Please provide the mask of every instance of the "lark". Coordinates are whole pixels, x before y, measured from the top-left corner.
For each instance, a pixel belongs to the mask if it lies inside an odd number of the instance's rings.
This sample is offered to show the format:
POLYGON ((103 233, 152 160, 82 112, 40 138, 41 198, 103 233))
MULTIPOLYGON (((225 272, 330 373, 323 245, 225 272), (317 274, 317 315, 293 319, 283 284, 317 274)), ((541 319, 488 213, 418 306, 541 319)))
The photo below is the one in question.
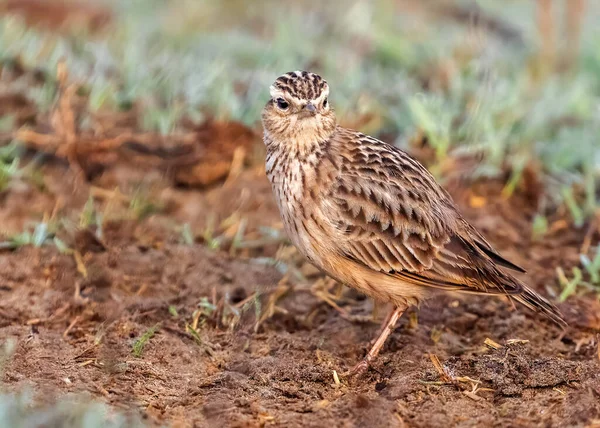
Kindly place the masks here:
POLYGON ((270 87, 270 98, 262 113, 266 150, 266 170, 287 234, 299 251, 313 264, 332 278, 377 300, 394 304, 393 309, 386 318, 371 349, 349 374, 363 373, 378 354, 403 312, 412 305, 418 305, 441 290, 507 296, 533 310, 543 313, 558 324, 565 325, 564 320, 555 306, 503 269, 525 271, 501 256, 476 229, 463 218, 450 196, 436 181, 423 165, 400 149, 359 132, 338 126, 333 108, 329 104, 329 85, 320 75, 304 71, 294 71, 280 76, 270 87))

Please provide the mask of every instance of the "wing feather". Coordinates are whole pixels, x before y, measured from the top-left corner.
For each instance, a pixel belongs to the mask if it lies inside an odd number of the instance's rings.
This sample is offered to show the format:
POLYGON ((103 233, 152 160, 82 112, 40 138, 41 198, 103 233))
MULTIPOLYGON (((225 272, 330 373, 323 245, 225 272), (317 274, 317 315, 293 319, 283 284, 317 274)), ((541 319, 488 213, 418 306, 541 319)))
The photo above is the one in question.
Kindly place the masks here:
POLYGON ((463 219, 448 194, 421 164, 404 152, 392 146, 354 131, 338 128, 332 145, 337 149, 336 175, 321 183, 320 209, 332 227, 333 235, 328 247, 347 259, 405 283, 447 290, 471 293, 504 294, 532 309, 543 313, 559 324, 565 324, 559 311, 551 303, 499 268, 503 266, 524 273, 523 269, 498 254, 479 232, 463 219))
POLYGON ((449 196, 422 165, 401 150, 359 133, 354 133, 350 139, 348 134, 343 135, 345 148, 340 172, 327 191, 327 204, 322 208, 338 231, 335 244, 341 254, 372 269, 415 284, 447 289, 498 294, 516 294, 522 292, 522 285, 510 276, 502 273, 495 264, 521 270, 517 266, 501 257, 483 238, 463 220, 449 196))

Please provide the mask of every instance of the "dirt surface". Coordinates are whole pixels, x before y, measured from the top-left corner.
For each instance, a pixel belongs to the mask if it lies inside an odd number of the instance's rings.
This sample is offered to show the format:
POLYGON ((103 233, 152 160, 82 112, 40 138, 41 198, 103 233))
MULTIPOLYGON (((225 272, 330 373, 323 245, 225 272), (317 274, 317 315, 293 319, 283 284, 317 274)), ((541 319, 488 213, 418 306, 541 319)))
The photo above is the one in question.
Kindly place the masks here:
MULTIPOLYGON (((564 331, 539 316, 499 298, 443 294, 404 316, 370 371, 362 379, 335 381, 334 372, 343 373, 363 357, 386 309, 321 277, 287 244, 264 170, 260 134, 236 124, 208 123, 201 126, 184 126, 185 133, 167 138, 138 133, 133 114, 89 118, 92 124, 87 134, 75 126, 76 91, 62 84, 60 101, 50 115, 37 114, 28 103, 14 94, 4 97, 3 108, 16 113, 16 125, 30 124, 31 129, 17 131, 28 151, 23 153, 22 164, 35 161, 36 174, 16 177, 0 193, 0 222, 5 239, 32 228, 29 223, 44 221, 64 246, 50 239, 42 246, 23 245, 0 252, 0 341, 14 340, 17 348, 3 370, 3 387, 10 392, 30 388, 44 402, 72 393, 103 401, 117 410, 137 414, 150 425, 197 426, 404 426, 427 427, 454 426, 589 426, 600 419, 599 347, 600 305, 595 295, 573 296, 560 306, 570 326, 564 331)), ((599 233, 586 225, 578 230, 559 209, 543 238, 533 239, 531 223, 543 194, 532 171, 511 197, 501 196, 505 180, 470 182, 468 165, 456 160, 440 168, 447 173, 446 185, 465 214, 506 257, 529 270, 520 278, 554 300, 559 292, 555 268, 561 266, 566 272, 579 263, 580 247, 598 243, 599 233)), ((427 149, 414 151, 423 161, 428 159, 427 149)), ((11 135, 1 135, 2 145, 11 141, 11 135)))
MULTIPOLYGON (((333 371, 343 373, 362 357, 378 326, 371 318, 374 303, 353 292, 322 281, 281 239, 261 242, 260 227, 282 229, 261 164, 247 166, 235 178, 202 189, 176 188, 162 174, 122 167, 107 169, 89 185, 79 181, 65 163, 47 162, 43 167, 44 187, 24 182, 3 192, 0 216, 6 235, 24 228, 28 220, 39 220, 44 213, 56 212, 76 225, 90 192, 120 186, 124 193, 96 192, 96 209, 105 213, 101 240, 94 228, 67 227, 59 236, 78 253, 63 254, 50 244, 39 248, 27 246, 0 254, 0 340, 15 339, 18 348, 4 371, 4 384, 8 391, 31 387, 43 401, 68 393, 81 393, 142 416, 149 424, 183 426, 585 426, 600 418, 600 385, 597 336, 600 308, 594 296, 572 298, 560 306, 571 326, 564 332, 541 317, 496 298, 444 295, 404 316, 373 367, 361 380, 334 382, 333 371), (142 219, 132 218, 125 191, 138 186, 159 209, 142 219), (225 239, 218 250, 206 232, 212 223, 215 235, 234 236, 242 218, 245 222, 244 241, 255 244, 235 247, 225 239), (156 331, 137 356, 132 351, 136 340, 153 327, 156 331), (183 243, 180 225, 188 223, 196 242, 183 243), (257 327, 255 313, 257 304, 266 316, 257 327), (276 267, 269 261, 276 256, 287 263, 276 267), (341 309, 329 305, 322 296, 329 295, 341 309), (299 280, 291 271, 305 273, 299 280), (251 298, 259 290, 263 297, 251 298)), ((586 229, 576 230, 559 215, 551 225, 550 233, 537 242, 531 239, 532 198, 520 190, 509 199, 501 197, 501 182, 465 183, 451 178, 447 184, 464 212, 501 252, 530 272, 522 278, 541 292, 557 291, 555 266, 575 266, 586 229)), ((384 308, 376 308, 376 318, 383 317, 384 308)))

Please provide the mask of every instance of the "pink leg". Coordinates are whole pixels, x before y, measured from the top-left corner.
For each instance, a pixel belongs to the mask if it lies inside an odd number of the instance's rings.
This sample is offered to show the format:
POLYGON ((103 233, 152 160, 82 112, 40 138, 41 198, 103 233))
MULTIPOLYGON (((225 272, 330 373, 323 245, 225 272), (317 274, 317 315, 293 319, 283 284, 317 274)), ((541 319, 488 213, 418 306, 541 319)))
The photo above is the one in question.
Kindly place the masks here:
POLYGON ((359 375, 365 372, 368 368, 372 360, 378 355, 386 340, 394 328, 398 320, 406 309, 406 307, 396 307, 387 318, 380 333, 372 347, 364 359, 345 375, 359 375))
POLYGON ((395 307, 390 310, 389 310, 381 324, 376 336, 369 342, 369 347, 373 347, 377 340, 380 335, 388 328, 388 324, 396 309, 395 307))

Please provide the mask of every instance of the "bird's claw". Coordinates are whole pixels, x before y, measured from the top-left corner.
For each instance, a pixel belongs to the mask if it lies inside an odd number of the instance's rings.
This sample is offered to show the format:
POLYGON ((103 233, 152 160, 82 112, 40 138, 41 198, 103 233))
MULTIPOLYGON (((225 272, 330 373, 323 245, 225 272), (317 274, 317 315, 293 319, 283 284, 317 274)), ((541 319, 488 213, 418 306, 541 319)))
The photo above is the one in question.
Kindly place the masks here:
POLYGON ((350 370, 342 374, 342 377, 347 378, 356 377, 356 378, 360 377, 367 372, 367 371, 369 367, 369 362, 366 358, 362 360, 357 364, 350 370))

